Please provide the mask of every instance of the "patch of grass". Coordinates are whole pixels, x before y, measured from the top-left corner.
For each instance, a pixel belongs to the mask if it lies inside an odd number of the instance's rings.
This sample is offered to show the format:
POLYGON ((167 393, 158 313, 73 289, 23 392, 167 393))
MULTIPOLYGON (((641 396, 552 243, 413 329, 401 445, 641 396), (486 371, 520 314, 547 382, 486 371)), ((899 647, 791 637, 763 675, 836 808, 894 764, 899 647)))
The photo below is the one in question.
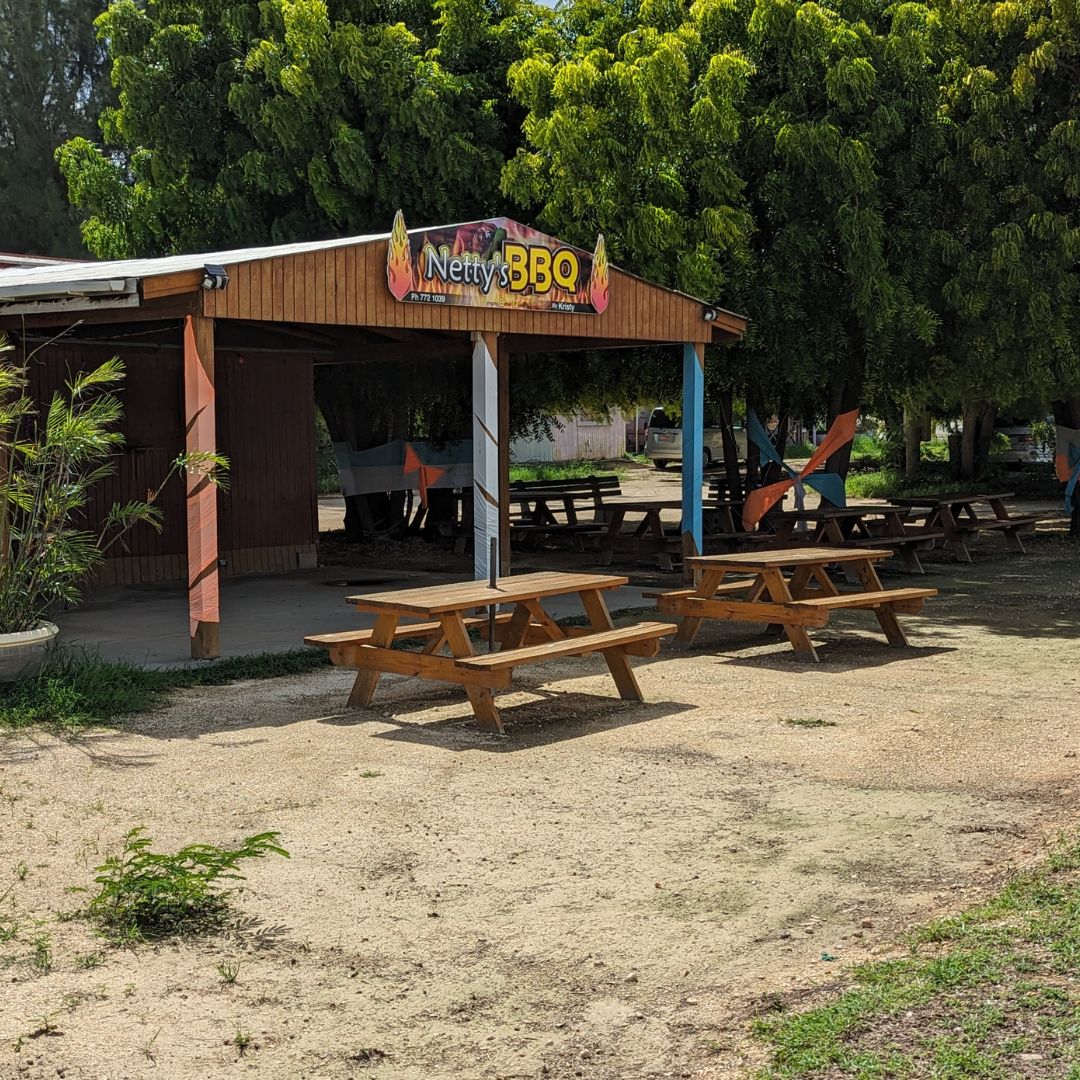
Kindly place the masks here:
POLYGON ((365 770, 359 774, 361 779, 371 779, 381 777, 384 773, 374 770, 365 770))
POLYGON ((788 726, 812 729, 812 728, 833 727, 838 725, 833 721, 818 718, 800 717, 793 717, 791 718, 784 718, 781 722, 788 726))
POLYGON ((940 479, 910 480, 901 471, 890 469, 879 469, 874 471, 848 474, 845 487, 848 495, 860 498, 929 497, 975 494, 985 491, 992 482, 986 479, 975 481, 956 481, 940 479))
POLYGON ((77 954, 74 958, 75 967, 82 970, 87 970, 95 968, 104 962, 104 955, 101 951, 87 954, 77 954))
POLYGON ((224 659, 189 668, 148 670, 127 662, 108 661, 88 649, 56 649, 38 675, 0 689, 0 727, 21 728, 38 724, 73 729, 109 721, 115 717, 149 711, 173 690, 192 687, 221 685, 237 681, 297 675, 329 665, 329 655, 322 650, 304 649, 224 659))
POLYGON ((548 481, 582 479, 592 476, 621 476, 627 469, 621 462, 602 462, 590 460, 572 460, 570 461, 526 463, 515 464, 510 466, 510 481, 532 481, 543 480, 548 481))
POLYGON ((194 933, 221 926, 228 912, 228 897, 234 890, 223 888, 221 883, 245 880, 238 868, 241 862, 275 853, 287 858, 289 853, 277 843, 278 832, 267 832, 246 838, 237 849, 228 849, 209 844, 192 844, 171 855, 151 852, 151 840, 140 826, 127 834, 122 854, 111 856, 97 870, 95 881, 99 888, 86 909, 89 916, 117 939, 131 941, 158 938, 175 934, 194 933))
POLYGON ((911 935, 909 956, 855 967, 851 989, 815 1008, 794 1015, 781 1009, 754 1021, 753 1032, 770 1046, 771 1062, 758 1073, 760 1080, 935 1077, 945 1080, 1000 1080, 1027 1075, 1080 1077, 1072 1063, 1080 1059, 1080 1011, 1070 984, 1080 958, 1080 837, 1062 842, 1040 870, 1017 878, 985 904, 920 928, 911 935), (1020 1055, 1039 1054, 1037 1073, 1020 1055))

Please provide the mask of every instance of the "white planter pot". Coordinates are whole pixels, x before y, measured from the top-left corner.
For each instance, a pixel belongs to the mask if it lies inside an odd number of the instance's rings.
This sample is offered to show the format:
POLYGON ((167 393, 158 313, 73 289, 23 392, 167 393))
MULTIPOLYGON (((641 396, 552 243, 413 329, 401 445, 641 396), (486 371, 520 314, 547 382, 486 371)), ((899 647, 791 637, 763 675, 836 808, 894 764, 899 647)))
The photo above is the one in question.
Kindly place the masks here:
POLYGON ((0 634, 0 683, 14 681, 18 679, 35 675, 41 668, 46 658, 49 648, 59 631, 57 626, 48 622, 41 622, 38 627, 32 630, 6 634, 0 634))

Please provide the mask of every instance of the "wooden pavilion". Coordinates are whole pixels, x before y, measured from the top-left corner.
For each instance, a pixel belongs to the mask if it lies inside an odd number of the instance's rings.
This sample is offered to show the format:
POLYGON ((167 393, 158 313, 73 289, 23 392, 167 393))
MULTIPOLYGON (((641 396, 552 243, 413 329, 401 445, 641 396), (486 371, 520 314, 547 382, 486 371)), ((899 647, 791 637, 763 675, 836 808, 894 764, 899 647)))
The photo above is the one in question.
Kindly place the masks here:
POLYGON ((218 576, 223 565, 233 574, 296 570, 315 566, 317 538, 313 365, 378 359, 472 357, 475 576, 487 577, 491 537, 508 556, 509 366, 519 354, 659 345, 681 346, 683 377, 683 535, 685 551, 696 554, 701 547, 703 371, 705 345, 740 339, 747 325, 744 317, 608 266, 602 237, 591 254, 503 218, 408 232, 399 213, 389 233, 241 250, 114 262, 58 262, 0 268, 0 328, 24 355, 38 349, 30 371, 34 396, 46 402, 72 371, 117 354, 126 363, 124 450, 117 474, 103 485, 97 505, 103 513, 115 501, 144 497, 181 451, 222 451, 230 457, 230 493, 222 498, 204 478, 189 476, 186 491, 164 496, 164 532, 133 537, 127 551, 108 562, 106 583, 188 580, 192 657, 209 658, 218 655, 218 576))

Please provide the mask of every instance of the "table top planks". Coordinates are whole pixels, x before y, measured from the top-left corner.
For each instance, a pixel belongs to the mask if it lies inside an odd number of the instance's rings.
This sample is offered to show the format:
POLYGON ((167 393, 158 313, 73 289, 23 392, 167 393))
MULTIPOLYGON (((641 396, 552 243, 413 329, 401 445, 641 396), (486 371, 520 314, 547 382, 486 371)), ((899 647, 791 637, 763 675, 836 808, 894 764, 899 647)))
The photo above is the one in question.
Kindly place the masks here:
POLYGON ((882 504, 850 504, 844 507, 822 506, 800 510, 777 512, 769 516, 782 520, 806 521, 859 518, 866 516, 898 514, 903 516, 911 513, 911 507, 882 504))
POLYGON ((870 548, 844 548, 821 546, 805 546, 793 548, 764 550, 757 552, 738 553, 693 557, 686 560, 691 566, 704 569, 719 568, 754 572, 769 569, 779 569, 809 565, 822 565, 884 559, 891 557, 891 550, 870 548))
POLYGON ((665 510, 677 510, 682 508, 682 501, 678 498, 637 498, 630 496, 621 496, 601 499, 601 509, 610 510, 636 511, 644 513, 665 510))
POLYGON ((629 583, 626 576, 555 572, 538 572, 499 578, 494 589, 485 581, 453 582, 445 584, 347 597, 348 602, 365 611, 395 611, 430 616, 496 604, 513 603, 524 600, 584 591, 589 592, 618 588, 629 583))
POLYGON ((937 508, 951 506, 969 505, 996 500, 1002 500, 1014 497, 1015 493, 1011 492, 984 494, 923 497, 897 497, 893 500, 896 504, 907 507, 928 507, 937 508))

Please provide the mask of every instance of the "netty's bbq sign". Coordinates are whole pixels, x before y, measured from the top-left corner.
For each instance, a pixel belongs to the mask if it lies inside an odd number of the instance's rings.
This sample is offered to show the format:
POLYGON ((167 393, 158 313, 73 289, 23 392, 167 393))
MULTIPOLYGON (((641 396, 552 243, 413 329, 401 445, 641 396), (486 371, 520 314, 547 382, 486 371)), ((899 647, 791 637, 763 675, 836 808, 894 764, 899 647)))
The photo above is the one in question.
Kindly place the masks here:
POLYGON ((550 237, 505 218, 417 232, 409 236, 401 211, 396 214, 388 246, 387 277, 390 291, 398 301, 409 302, 597 314, 607 309, 609 296, 609 269, 602 235, 598 237, 593 254, 558 243, 550 237))

